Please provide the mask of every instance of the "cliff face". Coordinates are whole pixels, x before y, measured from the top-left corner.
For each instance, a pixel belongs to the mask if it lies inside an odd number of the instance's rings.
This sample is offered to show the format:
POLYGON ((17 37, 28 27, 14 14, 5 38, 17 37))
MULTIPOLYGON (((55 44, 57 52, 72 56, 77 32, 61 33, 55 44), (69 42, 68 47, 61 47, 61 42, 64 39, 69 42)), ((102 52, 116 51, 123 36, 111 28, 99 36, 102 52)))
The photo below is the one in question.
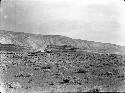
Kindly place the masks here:
POLYGON ((0 43, 5 44, 13 44, 23 46, 29 47, 34 50, 39 51, 39 50, 42 51, 48 46, 46 45, 59 45, 57 46, 66 45, 70 45, 83 50, 87 50, 92 52, 105 53, 112 53, 123 54, 121 53, 125 52, 125 47, 120 46, 118 45, 107 43, 103 43, 91 41, 82 40, 78 39, 73 39, 68 37, 57 35, 39 35, 26 33, 20 32, 3 31, 0 31, 0 43))

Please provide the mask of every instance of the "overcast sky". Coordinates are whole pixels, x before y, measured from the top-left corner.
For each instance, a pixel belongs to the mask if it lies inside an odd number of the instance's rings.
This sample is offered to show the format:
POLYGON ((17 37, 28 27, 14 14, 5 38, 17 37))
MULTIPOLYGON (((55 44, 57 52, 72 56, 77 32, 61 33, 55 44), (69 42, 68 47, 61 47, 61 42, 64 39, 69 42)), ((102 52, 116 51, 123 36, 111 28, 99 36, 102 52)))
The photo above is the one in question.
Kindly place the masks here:
POLYGON ((2 2, 0 12, 1 24, 0 29, 1 29, 20 32, 24 32, 47 35, 49 34, 54 35, 60 35, 67 36, 73 38, 81 39, 85 40, 101 42, 112 43, 120 45, 125 45, 125 26, 123 25, 125 20, 124 15, 125 17, 125 2, 122 0, 2 0, 2 2))

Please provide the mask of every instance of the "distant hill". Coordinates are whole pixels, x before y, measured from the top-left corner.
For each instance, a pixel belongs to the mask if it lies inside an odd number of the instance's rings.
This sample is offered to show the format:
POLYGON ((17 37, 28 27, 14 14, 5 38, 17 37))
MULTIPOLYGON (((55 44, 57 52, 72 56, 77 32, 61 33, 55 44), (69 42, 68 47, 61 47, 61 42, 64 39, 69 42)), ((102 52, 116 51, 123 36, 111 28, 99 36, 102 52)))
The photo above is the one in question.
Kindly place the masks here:
POLYGON ((115 92, 118 90, 122 91, 122 87, 124 90, 125 78, 125 59, 125 55, 120 55, 125 53, 125 47, 113 44, 90 41, 77 39, 73 39, 68 37, 57 35, 40 35, 20 32, 4 31, 0 31, 0 82, 5 86, 7 87, 4 87, 8 92, 5 93, 35 93, 30 91, 40 91, 37 93, 41 93, 44 91, 49 91, 49 92, 53 91, 58 92, 63 90, 67 92, 76 92, 80 90, 81 91, 95 92, 102 91, 111 91, 115 92))
POLYGON ((91 52, 104 53, 106 53, 121 54, 125 53, 125 48, 124 46, 120 46, 115 44, 105 43, 90 41, 78 39, 73 39, 65 36, 57 35, 47 35, 33 34, 29 33, 19 32, 6 31, 0 30, 0 43, 3 44, 12 44, 16 45, 23 46, 30 48, 33 50, 38 51, 44 51, 47 46, 50 45, 56 45, 60 46, 65 45, 69 45, 70 47, 70 45, 74 47, 79 48, 82 50, 86 50, 91 52))

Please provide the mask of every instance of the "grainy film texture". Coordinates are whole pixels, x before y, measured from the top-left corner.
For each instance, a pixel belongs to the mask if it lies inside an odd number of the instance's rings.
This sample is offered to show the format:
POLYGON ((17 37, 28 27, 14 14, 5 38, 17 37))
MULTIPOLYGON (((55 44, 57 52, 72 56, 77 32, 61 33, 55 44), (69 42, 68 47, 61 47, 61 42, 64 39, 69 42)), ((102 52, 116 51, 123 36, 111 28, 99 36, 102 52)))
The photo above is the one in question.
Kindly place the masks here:
POLYGON ((0 3, 0 92, 3 93, 61 93, 59 92, 66 93, 64 92, 70 93, 74 92, 78 93, 87 92, 125 92, 125 33, 125 28, 124 23, 125 17, 125 8, 123 0, 2 0, 0 3))

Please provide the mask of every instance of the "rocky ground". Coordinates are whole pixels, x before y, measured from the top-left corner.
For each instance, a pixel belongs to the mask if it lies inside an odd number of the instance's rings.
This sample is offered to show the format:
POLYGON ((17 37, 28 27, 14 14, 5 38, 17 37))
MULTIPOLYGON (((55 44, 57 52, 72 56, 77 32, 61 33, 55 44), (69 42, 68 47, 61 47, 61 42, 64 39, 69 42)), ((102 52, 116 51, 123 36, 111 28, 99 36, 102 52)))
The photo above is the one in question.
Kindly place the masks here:
POLYGON ((125 91, 125 81, 125 73, 124 75, 125 69, 125 62, 122 55, 112 54, 101 54, 84 51, 74 51, 70 50, 72 51, 55 51, 43 52, 39 51, 35 52, 6 52, 8 51, 1 52, 1 80, 6 91, 5 93, 33 93, 54 92, 78 92, 107 91, 111 91, 115 92, 120 91, 125 91))
POLYGON ((65 92, 98 92, 102 91, 109 92, 109 91, 116 92, 125 92, 125 47, 113 44, 107 43, 103 43, 91 41, 76 39, 72 39, 68 37, 56 35, 38 35, 20 32, 4 31, 0 31, 0 92, 5 93, 32 93, 65 92))

